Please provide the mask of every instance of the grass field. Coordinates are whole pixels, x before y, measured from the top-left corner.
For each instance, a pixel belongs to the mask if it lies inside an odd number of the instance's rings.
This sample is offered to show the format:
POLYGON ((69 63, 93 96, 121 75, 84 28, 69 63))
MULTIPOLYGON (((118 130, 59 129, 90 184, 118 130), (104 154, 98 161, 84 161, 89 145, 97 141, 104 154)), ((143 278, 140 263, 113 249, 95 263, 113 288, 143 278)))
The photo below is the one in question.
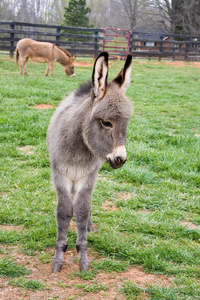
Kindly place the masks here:
MULTIPOLYGON (((0 288, 0 298, 5 299, 157 299, 200 299, 200 119, 200 68, 191 63, 185 63, 180 66, 175 63, 170 65, 164 62, 133 61, 132 77, 131 84, 127 92, 134 105, 134 114, 129 124, 127 145, 128 161, 120 170, 114 170, 106 164, 102 166, 92 199, 92 219, 95 225, 95 233, 88 233, 89 253, 92 261, 88 272, 79 273, 75 248, 76 233, 73 224, 68 235, 69 250, 65 255, 65 266, 59 275, 52 275, 50 271, 56 236, 56 223, 55 218, 56 200, 50 177, 50 167, 46 144, 46 131, 54 108, 36 109, 36 104, 50 104, 55 108, 64 96, 68 95, 82 82, 91 78, 92 66, 76 67, 76 78, 66 77, 63 68, 59 65, 54 66, 54 77, 45 77, 45 64, 29 63, 27 67, 28 77, 20 76, 13 61, 0 57, 0 163, 1 181, 0 194, 1 198, 0 215, 0 275, 2 281, 0 288), (148 284, 141 284, 139 279, 132 280, 130 270, 134 269, 144 273, 144 280, 148 284), (156 278, 166 278, 162 285, 157 282, 156 278), (8 298, 10 289, 15 297, 8 298), (156 280, 149 282, 150 276, 156 280), (115 276, 111 285, 109 281, 115 276), (70 262, 69 254, 73 258, 70 262)), ((123 62, 113 60, 110 64, 109 78, 112 79, 122 67, 123 62)))

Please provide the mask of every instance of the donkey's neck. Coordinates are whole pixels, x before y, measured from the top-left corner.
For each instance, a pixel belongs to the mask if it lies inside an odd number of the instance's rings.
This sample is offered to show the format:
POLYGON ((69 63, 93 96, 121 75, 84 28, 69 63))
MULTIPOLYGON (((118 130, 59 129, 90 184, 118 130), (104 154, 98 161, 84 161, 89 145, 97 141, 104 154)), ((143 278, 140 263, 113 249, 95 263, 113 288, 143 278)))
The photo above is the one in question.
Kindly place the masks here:
POLYGON ((57 62, 59 62, 62 66, 66 66, 69 62, 69 58, 70 59, 68 55, 63 51, 57 47, 55 47, 56 55, 55 54, 57 62))
MULTIPOLYGON (((56 123, 62 122, 62 126, 60 129, 60 133, 58 137, 59 138, 55 143, 60 145, 60 149, 62 149, 59 154, 59 158, 58 156, 57 159, 63 172, 72 180, 76 180, 85 176, 95 170, 98 170, 102 162, 100 159, 96 158, 94 154, 85 142, 83 134, 84 129, 83 126, 85 118, 90 119, 88 114, 90 110, 90 98, 81 99, 77 98, 70 99, 70 97, 65 99, 61 105, 62 110, 58 110, 58 114, 56 120, 55 118, 56 123)), ((76 96, 72 94, 71 97, 76 96)), ((57 131, 55 134, 57 135, 57 131)))

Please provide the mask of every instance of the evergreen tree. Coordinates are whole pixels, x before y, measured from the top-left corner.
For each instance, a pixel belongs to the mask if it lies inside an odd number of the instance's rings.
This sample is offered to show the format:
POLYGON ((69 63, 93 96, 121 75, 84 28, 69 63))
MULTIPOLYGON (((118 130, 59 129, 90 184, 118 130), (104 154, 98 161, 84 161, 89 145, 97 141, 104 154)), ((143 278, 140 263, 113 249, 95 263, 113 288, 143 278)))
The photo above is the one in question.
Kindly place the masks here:
POLYGON ((92 10, 88 7, 86 7, 86 0, 70 0, 68 6, 69 7, 65 7, 64 20, 64 25, 68 26, 81 27, 89 27, 89 19, 87 15, 92 10))

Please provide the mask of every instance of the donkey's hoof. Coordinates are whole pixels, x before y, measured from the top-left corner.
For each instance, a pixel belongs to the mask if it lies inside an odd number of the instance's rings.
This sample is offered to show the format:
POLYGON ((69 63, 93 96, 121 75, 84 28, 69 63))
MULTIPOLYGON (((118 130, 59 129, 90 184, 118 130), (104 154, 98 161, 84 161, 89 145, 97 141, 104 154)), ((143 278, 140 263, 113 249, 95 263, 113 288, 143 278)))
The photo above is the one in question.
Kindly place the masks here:
POLYGON ((62 264, 57 263, 53 263, 52 270, 53 273, 55 273, 59 272, 62 268, 62 264))
POLYGON ((88 260, 84 262, 79 262, 79 270, 82 271, 87 271, 89 267, 89 261, 88 260))

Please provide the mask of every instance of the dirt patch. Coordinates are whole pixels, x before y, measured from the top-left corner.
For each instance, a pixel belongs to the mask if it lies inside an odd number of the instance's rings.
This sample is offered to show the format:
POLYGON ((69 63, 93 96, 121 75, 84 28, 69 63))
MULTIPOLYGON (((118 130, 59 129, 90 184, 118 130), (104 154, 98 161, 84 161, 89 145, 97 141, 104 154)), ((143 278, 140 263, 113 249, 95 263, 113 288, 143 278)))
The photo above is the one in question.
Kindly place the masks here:
POLYGON ((141 209, 137 211, 137 213, 146 214, 152 213, 152 211, 148 209, 141 209))
POLYGON ((117 193, 117 199, 120 200, 129 200, 135 197, 137 195, 133 193, 117 193))
MULTIPOLYGON (((9 278, 0 278, 0 299, 4 300, 23 299, 63 299, 81 299, 85 300, 92 299, 105 299, 109 300, 120 299, 122 300, 127 299, 121 294, 120 289, 123 285, 123 281, 129 280, 142 288, 146 288, 148 283, 161 286, 163 285, 168 286, 172 284, 172 279, 164 275, 160 275, 148 274, 143 271, 142 268, 135 267, 131 267, 128 271, 121 273, 114 272, 110 273, 100 272, 91 280, 84 280, 77 275, 78 268, 77 253, 74 248, 67 250, 62 270, 58 273, 51 273, 51 262, 45 263, 42 263, 39 255, 33 256, 23 255, 17 247, 10 249, 8 247, 4 249, 9 251, 9 257, 16 261, 19 265, 23 265, 31 271, 30 275, 26 276, 26 280, 36 280, 41 282, 46 285, 46 289, 33 291, 23 288, 9 286, 9 278), (96 285, 101 285, 106 286, 106 290, 87 292, 79 285, 85 285, 89 286, 96 285)), ((99 260, 104 259, 95 252, 88 248, 88 256, 90 260, 99 260)), ((47 252, 51 261, 54 254, 54 249, 49 249, 47 252)), ((148 295, 144 293, 143 295, 143 299, 147 299, 148 295)), ((0 255, 1 258, 4 255, 0 255)))
POLYGON ((118 208, 113 201, 110 201, 108 200, 102 204, 102 208, 107 211, 114 211, 119 210, 119 206, 118 208))
POLYGON ((84 67, 88 67, 93 66, 93 64, 85 62, 76 62, 75 60, 74 64, 75 66, 84 67))
POLYGON ((53 109, 56 107, 50 104, 37 104, 39 105, 32 106, 30 107, 37 109, 53 109))
POLYGON ((24 152, 26 155, 30 155, 34 153, 33 150, 34 147, 29 145, 21 147, 19 147, 17 149, 24 152))
POLYGON ((22 226, 6 225, 0 225, 0 230, 3 229, 5 231, 12 231, 13 230, 20 231, 24 229, 24 227, 22 226))
POLYGON ((180 62, 175 61, 173 62, 165 62, 166 65, 169 65, 177 67, 195 67, 193 66, 200 68, 200 62, 190 62, 178 61, 180 62))
MULTIPOLYGON (((196 67, 200 68, 200 62, 193 62, 177 61, 165 61, 164 64, 176 67, 196 67)), ((144 61, 138 61, 139 64, 146 64, 150 62, 144 61)), ((155 64, 159 64, 157 65, 164 63, 162 62, 157 62, 159 61, 155 62, 156 61, 152 62, 155 64)))
POLYGON ((183 221, 182 220, 181 225, 189 228, 190 229, 196 229, 200 230, 200 226, 198 226, 189 221, 183 221))

